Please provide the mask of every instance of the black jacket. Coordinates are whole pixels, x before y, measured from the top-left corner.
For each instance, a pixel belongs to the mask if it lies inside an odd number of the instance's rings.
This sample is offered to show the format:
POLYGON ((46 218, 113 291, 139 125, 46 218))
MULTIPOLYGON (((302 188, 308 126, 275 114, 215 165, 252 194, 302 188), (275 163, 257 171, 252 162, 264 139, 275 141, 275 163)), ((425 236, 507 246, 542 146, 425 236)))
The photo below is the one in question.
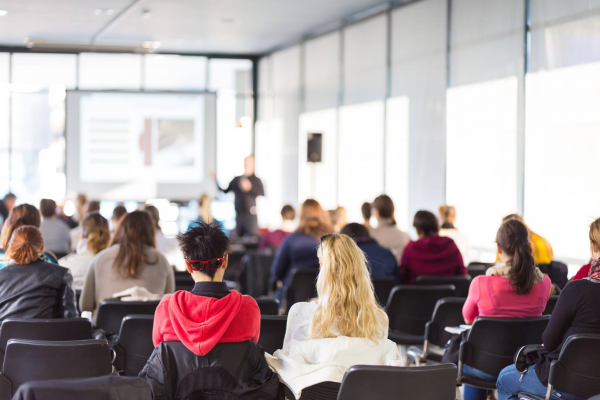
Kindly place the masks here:
POLYGON ((256 198, 259 196, 264 196, 264 188, 261 179, 257 177, 254 174, 246 178, 248 178, 252 185, 252 189, 247 192, 242 191, 240 187, 240 181, 244 176, 235 177, 230 183, 228 187, 224 189, 218 186, 219 189, 225 193, 231 191, 235 194, 235 198, 234 202, 236 214, 247 214, 252 208, 256 206, 256 198))
POLYGON ((0 322, 7 318, 73 318, 77 316, 75 301, 75 294, 72 288, 72 276, 69 269, 53 264, 38 260, 30 264, 24 265, 10 264, 0 270, 0 322))
POLYGON ((154 400, 183 400, 187 399, 220 400, 246 399, 251 400, 271 400, 278 399, 279 381, 277 374, 270 369, 264 356, 264 349, 252 341, 233 343, 219 343, 205 356, 195 355, 180 342, 170 341, 160 343, 155 349, 139 376, 146 379, 151 387, 154 400))

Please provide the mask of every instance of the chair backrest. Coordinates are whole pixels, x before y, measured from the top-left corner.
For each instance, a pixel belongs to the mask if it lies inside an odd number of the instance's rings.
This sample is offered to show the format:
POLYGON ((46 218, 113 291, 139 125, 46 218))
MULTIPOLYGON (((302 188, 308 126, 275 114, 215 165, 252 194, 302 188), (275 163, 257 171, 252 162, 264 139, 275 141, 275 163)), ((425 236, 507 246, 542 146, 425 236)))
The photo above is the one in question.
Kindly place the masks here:
POLYGON ((457 368, 452 363, 433 366, 413 367, 402 368, 391 366, 375 366, 359 365, 351 367, 344 375, 339 392, 338 400, 385 400, 389 399, 404 400, 420 399, 435 400, 454 400, 455 396, 457 368))
POLYGON ((258 305, 261 315, 279 315, 279 303, 276 299, 270 298, 257 298, 256 301, 258 305))
POLYGON ((549 298, 544 311, 543 311, 542 315, 551 315, 557 303, 559 296, 557 295, 551 295, 549 298))
POLYGON ((54 341, 43 341, 12 339, 8 342, 4 363, 3 375, 12 385, 13 394, 24 382, 46 380, 88 378, 110 375, 112 371, 111 352, 106 340, 54 341))
POLYGON ((438 300, 445 297, 454 297, 455 289, 453 285, 420 286, 402 285, 394 287, 390 295, 387 306, 387 311, 389 318, 389 329, 415 335, 423 335, 425 331, 425 326, 431 319, 438 300))
POLYGON ((300 398, 297 400, 337 400, 340 387, 340 383, 334 382, 326 381, 303 389, 300 398))
POLYGON ((96 321, 96 326, 107 332, 114 333, 118 333, 120 329, 123 318, 128 315, 140 314, 153 316, 160 301, 135 302, 128 302, 117 300, 105 300, 100 303, 97 314, 96 321))
POLYGON ((497 376, 503 368, 513 364, 513 356, 520 347, 530 344, 542 344, 542 335, 549 321, 548 315, 542 317, 517 319, 507 318, 477 317, 470 331, 466 342, 461 344, 459 355, 459 366, 462 364, 479 369, 489 374, 497 376))
POLYGON ((261 324, 260 335, 258 343, 260 345, 264 348, 267 353, 272 354, 277 350, 282 348, 286 330, 287 322, 287 316, 269 316, 263 315, 261 318, 261 324))
POLYGON ((472 278, 468 275, 459 275, 457 276, 420 276, 416 278, 415 284, 418 285, 454 285, 456 290, 455 295, 456 297, 467 298, 472 278))
POLYGON ((42 400, 79 400, 83 399, 88 400, 152 400, 152 393, 150 388, 145 379, 135 377, 109 376, 104 376, 93 378, 55 380, 51 381, 34 381, 25 383, 19 387, 12 400, 27 400, 31 399, 42 400))
POLYGON ((271 265, 275 255, 269 254, 248 253, 242 258, 239 273, 238 279, 242 293, 255 297, 266 296, 269 294, 269 281, 271 274, 271 265))
POLYGON ((182 290, 185 291, 190 291, 194 288, 195 283, 193 279, 190 274, 186 271, 174 271, 175 281, 175 290, 178 291, 182 290))
POLYGON ((223 280, 235 281, 237 277, 241 262, 242 258, 246 253, 246 249, 245 245, 238 250, 233 249, 229 252, 228 257, 228 265, 225 271, 224 275, 223 280))
POLYGON ((383 278, 372 278, 372 281, 376 298, 376 299, 381 306, 384 307, 386 306, 390 294, 395 285, 395 278, 391 277, 387 277, 383 278))
POLYGON ((467 269, 468 273, 471 277, 471 278, 475 278, 476 276, 485 275, 486 272, 488 268, 494 265, 493 263, 472 262, 468 265, 467 269))
POLYGON ((555 390, 567 393, 580 398, 588 398, 600 393, 600 335, 584 334, 570 336, 566 341, 560 353, 558 361, 552 364, 549 376, 549 383, 553 385, 555 390))
POLYGON ((143 368, 154 349, 154 345, 152 339, 152 333, 154 320, 154 316, 150 315, 128 315, 123 319, 119 334, 113 347, 115 354, 115 359, 114 363, 116 368, 122 375, 129 376, 137 376, 143 368))
POLYGON ((428 343, 443 347, 452 336, 453 335, 445 331, 445 327, 456 327, 465 322, 462 314, 462 310, 466 300, 465 298, 443 298, 437 301, 431 321, 426 324, 425 333, 425 338, 428 342, 428 343))
POLYGON ((301 269, 296 269, 291 272, 291 278, 289 287, 287 289, 285 297, 286 299, 286 309, 288 312, 292 305, 298 302, 302 302, 310 300, 312 298, 317 297, 316 286, 316 281, 320 270, 312 268, 303 268, 301 269))

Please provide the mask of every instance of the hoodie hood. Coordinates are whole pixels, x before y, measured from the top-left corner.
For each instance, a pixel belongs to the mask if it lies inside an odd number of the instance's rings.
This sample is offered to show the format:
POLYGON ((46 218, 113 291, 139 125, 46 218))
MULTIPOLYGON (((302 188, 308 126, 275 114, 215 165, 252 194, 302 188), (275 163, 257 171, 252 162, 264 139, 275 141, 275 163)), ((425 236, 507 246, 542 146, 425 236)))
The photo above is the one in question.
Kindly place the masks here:
POLYGON ((436 258, 445 256, 451 254, 456 251, 456 246, 453 240, 447 237, 439 236, 439 234, 434 234, 430 236, 422 238, 413 243, 413 246, 416 251, 430 255, 436 258))
POLYGON ((169 302, 169 317, 174 331, 183 344, 193 353, 203 356, 210 352, 223 336, 242 307, 243 295, 235 291, 231 291, 230 294, 220 299, 198 296, 186 291, 179 291, 173 294, 169 302))

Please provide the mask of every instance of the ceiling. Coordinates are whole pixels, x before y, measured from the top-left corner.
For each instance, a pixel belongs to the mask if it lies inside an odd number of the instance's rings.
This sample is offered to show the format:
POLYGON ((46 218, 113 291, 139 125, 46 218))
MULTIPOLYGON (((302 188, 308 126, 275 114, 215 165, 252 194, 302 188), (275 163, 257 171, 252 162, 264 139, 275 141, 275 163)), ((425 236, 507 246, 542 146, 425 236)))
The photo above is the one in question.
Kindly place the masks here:
POLYGON ((0 0, 0 9, 9 11, 7 15, 0 18, 0 46, 25 46, 28 38, 35 43, 62 44, 82 46, 89 45, 96 35, 95 44, 101 46, 139 47, 143 41, 161 41, 160 51, 194 53, 247 54, 263 54, 276 47, 299 39, 303 34, 348 16, 385 3, 381 0, 0 0))

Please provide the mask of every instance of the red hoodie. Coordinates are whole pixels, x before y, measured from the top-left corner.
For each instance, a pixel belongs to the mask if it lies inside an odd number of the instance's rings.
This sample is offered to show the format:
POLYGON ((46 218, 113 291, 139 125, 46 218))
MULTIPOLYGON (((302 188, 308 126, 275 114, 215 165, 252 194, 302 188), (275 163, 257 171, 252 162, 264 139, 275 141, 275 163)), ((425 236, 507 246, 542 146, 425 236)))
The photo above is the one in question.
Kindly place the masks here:
POLYGON ((448 276, 465 275, 468 273, 465 267, 461 254, 453 240, 447 237, 440 237, 437 233, 431 236, 422 238, 414 242, 408 243, 403 252, 401 263, 401 282, 407 284, 413 284, 418 276, 448 276))
POLYGON ((179 291, 171 295, 164 296, 155 313, 153 332, 153 342, 155 346, 164 341, 181 341, 189 350, 198 355, 203 356, 210 352, 217 343, 240 342, 250 340, 257 342, 259 338, 260 328, 260 311, 256 302, 252 297, 243 295, 235 291, 220 299, 194 295, 186 291, 179 291))

